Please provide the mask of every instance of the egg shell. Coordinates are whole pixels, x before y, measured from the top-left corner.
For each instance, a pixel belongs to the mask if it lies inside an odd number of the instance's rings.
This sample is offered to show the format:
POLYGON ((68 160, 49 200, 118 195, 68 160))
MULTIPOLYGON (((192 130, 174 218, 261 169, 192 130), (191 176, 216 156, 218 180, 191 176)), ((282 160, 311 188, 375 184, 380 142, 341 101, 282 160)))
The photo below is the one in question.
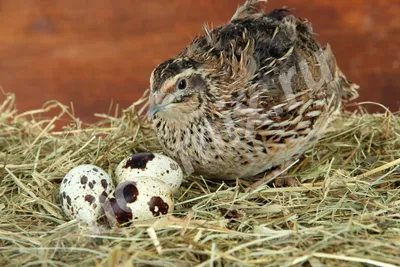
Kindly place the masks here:
POLYGON ((180 187, 183 179, 183 172, 178 163, 170 158, 166 156, 160 154, 154 153, 138 153, 130 156, 121 161, 117 167, 115 171, 116 179, 116 183, 118 184, 126 180, 136 180, 141 177, 150 177, 159 179, 165 182, 172 190, 174 193, 180 187))
POLYGON ((88 164, 80 165, 75 167, 68 172, 63 179, 60 185, 60 195, 61 207, 68 218, 85 222, 90 225, 96 224, 96 220, 103 214, 103 210, 102 205, 107 197, 114 189, 113 183, 109 175, 103 170, 97 166, 88 164))
POLYGON ((159 179, 152 179, 135 180, 130 180, 124 181, 117 186, 114 192, 111 193, 104 203, 104 210, 110 225, 111 226, 123 224, 128 225, 133 221, 150 221, 172 212, 174 208, 174 202, 173 193, 169 186, 159 179))

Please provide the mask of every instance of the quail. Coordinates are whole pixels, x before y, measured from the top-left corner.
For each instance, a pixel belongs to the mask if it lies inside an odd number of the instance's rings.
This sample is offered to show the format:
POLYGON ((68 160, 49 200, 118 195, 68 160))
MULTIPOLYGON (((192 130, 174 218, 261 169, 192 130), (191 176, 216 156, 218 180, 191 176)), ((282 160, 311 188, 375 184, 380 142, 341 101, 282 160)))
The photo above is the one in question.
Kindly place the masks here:
POLYGON ((227 24, 211 29, 203 25, 204 34, 196 38, 176 56, 158 65, 153 71, 150 78, 150 106, 148 115, 156 131, 160 143, 166 154, 183 164, 186 169, 210 179, 244 179, 258 177, 286 166, 297 159, 314 145, 323 135, 328 125, 342 110, 343 103, 356 99, 358 86, 347 79, 338 67, 329 44, 324 48, 315 40, 311 24, 306 19, 295 16, 292 11, 285 8, 266 13, 262 10, 263 0, 249 0, 240 6, 227 24))

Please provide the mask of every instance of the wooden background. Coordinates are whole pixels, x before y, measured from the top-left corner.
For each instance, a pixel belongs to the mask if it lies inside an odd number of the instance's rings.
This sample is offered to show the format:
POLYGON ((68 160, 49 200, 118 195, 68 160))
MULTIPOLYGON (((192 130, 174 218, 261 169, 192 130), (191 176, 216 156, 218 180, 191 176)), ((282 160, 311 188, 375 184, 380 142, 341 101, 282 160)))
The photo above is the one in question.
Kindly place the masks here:
MULTIPOLYGON (((39 108, 47 100, 55 99, 67 104, 73 101, 76 113, 84 120, 92 122, 94 112, 106 112, 112 100, 125 108, 138 98, 149 85, 149 76, 152 70, 157 64, 179 52, 196 35, 201 33, 201 24, 207 22, 215 26, 228 21, 242 0, 95 0, 0 0, 0 84, 6 92, 16 92, 19 111, 39 108)), ((270 0, 266 6, 266 10, 286 6, 296 8, 296 14, 307 18, 311 21, 321 43, 330 42, 341 67, 349 78, 361 85, 361 101, 378 101, 396 111, 400 108, 400 0, 336 0, 270 0)), ((376 107, 371 106, 369 110, 376 111, 376 107)))

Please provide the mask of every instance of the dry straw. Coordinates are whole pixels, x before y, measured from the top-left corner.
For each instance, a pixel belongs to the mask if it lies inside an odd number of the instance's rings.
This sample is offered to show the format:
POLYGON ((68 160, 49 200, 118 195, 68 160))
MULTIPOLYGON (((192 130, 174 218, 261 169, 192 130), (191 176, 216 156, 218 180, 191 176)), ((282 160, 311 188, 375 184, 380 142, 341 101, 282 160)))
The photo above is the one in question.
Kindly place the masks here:
POLYGON ((164 217, 153 224, 138 224, 123 228, 107 229, 97 235, 73 221, 67 221, 59 208, 58 189, 60 181, 67 171, 78 164, 89 163, 98 165, 113 175, 113 170, 122 159, 132 152, 145 151, 159 152, 160 148, 151 129, 143 118, 147 100, 146 95, 122 114, 117 107, 107 115, 97 115, 99 123, 87 125, 74 116, 73 107, 69 108, 55 101, 48 102, 40 109, 19 114, 15 108, 15 96, 8 93, 0 108, 0 266, 11 266, 226 266, 397 266, 400 258, 400 123, 400 117, 390 113, 371 115, 360 109, 357 113, 347 115, 335 121, 326 137, 289 170, 289 174, 300 182, 301 186, 282 188, 262 187, 252 193, 245 193, 245 188, 251 181, 222 182, 189 175, 176 195, 176 207, 173 216, 164 217))

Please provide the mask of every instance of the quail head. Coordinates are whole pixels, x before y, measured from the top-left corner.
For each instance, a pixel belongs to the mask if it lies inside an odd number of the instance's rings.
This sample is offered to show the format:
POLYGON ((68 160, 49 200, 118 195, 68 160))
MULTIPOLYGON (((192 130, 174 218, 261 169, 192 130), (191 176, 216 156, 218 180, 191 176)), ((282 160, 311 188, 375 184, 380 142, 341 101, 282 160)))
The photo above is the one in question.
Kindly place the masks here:
POLYGON ((338 68, 330 46, 322 48, 314 38, 310 23, 306 20, 295 16, 288 9, 280 9, 267 13, 262 12, 261 0, 249 0, 243 6, 239 7, 228 24, 220 26, 212 30, 204 26, 204 35, 197 37, 181 53, 157 66, 152 73, 150 80, 151 89, 149 115, 163 149, 170 156, 183 164, 186 169, 212 179, 233 179, 254 177, 295 160, 318 141, 331 121, 341 110, 342 103, 356 98, 358 86, 349 81, 338 68))

